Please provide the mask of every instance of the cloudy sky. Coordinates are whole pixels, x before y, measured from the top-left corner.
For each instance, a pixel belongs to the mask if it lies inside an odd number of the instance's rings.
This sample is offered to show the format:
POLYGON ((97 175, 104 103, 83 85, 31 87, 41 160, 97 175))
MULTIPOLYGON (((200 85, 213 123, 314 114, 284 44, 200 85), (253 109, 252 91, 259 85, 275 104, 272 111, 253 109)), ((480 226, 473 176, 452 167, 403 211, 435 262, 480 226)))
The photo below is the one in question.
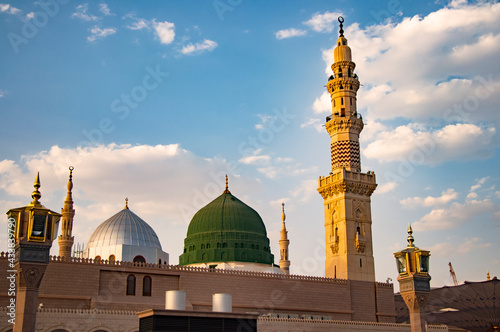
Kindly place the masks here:
MULTIPOLYGON (((448 262, 452 262, 459 281, 485 280, 487 268, 494 275, 500 275, 499 243, 500 218, 499 131, 500 79, 500 4, 494 1, 316 1, 258 2, 229 0, 146 3, 127 1, 86 2, 62 0, 46 0, 38 2, 16 1, 0 3, 0 113, 3 125, 0 131, 0 206, 3 211, 29 203, 35 173, 40 170, 42 204, 58 212, 63 205, 69 165, 74 166, 75 242, 85 243, 99 224, 123 208, 125 196, 129 198, 129 207, 156 229, 164 250, 170 253, 171 263, 177 264, 189 221, 197 210, 221 194, 227 173, 231 192, 258 211, 264 219, 277 263, 281 203, 285 201, 293 274, 324 275, 324 223, 322 197, 316 192, 318 176, 330 173, 329 137, 323 125, 332 108, 325 89, 338 33, 337 16, 345 16, 345 31, 362 85, 358 94, 358 105, 366 126, 361 134, 362 170, 375 172, 379 186, 372 197, 374 248, 377 280, 397 279, 393 252, 405 247, 408 221, 412 223, 417 246, 431 250, 432 286, 451 285, 448 262)), ((0 232, 0 245, 6 249, 6 232, 0 232)), ((58 253, 56 241, 51 253, 58 253)))

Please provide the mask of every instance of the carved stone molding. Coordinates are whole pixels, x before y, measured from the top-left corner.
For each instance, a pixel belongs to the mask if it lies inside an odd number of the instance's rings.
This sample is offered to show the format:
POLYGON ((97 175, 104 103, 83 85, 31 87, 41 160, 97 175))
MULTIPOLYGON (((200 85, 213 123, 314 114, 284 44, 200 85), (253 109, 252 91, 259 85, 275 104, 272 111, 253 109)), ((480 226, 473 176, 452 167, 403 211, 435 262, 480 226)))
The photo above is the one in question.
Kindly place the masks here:
POLYGON ((18 267, 19 283, 20 287, 25 287, 29 289, 38 289, 40 285, 42 278, 46 268, 46 265, 39 265, 22 263, 20 267, 18 267))

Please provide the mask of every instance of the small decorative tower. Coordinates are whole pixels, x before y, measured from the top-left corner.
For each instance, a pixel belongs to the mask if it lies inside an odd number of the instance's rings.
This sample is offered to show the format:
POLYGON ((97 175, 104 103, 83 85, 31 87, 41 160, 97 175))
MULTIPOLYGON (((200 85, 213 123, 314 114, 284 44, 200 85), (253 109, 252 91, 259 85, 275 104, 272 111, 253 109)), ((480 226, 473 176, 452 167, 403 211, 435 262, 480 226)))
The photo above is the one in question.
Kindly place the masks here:
POLYGON ((72 179, 72 172, 75 168, 71 166, 69 168, 70 173, 67 186, 67 190, 68 190, 64 204, 64 206, 61 210, 62 217, 61 234, 58 238, 59 250, 59 256, 68 258, 71 257, 72 248, 74 241, 74 237, 72 236, 73 218, 74 220, 75 210, 73 209, 72 190, 73 186, 72 179))
POLYGON ((290 264, 289 257, 289 241, 287 236, 287 232, 285 224, 285 220, 284 203, 282 203, 282 228, 280 233, 281 235, 279 242, 280 248, 280 258, 279 265, 280 267, 287 275, 290 274, 289 269, 290 264))
POLYGON ((320 177, 318 190, 324 199, 326 248, 325 277, 367 281, 375 281, 375 274, 372 244, 371 219, 371 195, 377 186, 373 172, 361 173, 359 141, 359 135, 363 127, 362 117, 357 113, 356 102, 357 91, 360 85, 358 78, 354 73, 355 65, 351 57, 351 50, 344 35, 343 26, 344 19, 339 17, 340 27, 339 36, 334 53, 334 62, 331 67, 334 74, 330 76, 326 87, 331 96, 332 108, 332 115, 327 117, 325 126, 331 138, 331 164, 332 170, 329 176, 320 177))
POLYGON ((41 186, 39 174, 37 174, 32 195, 33 201, 27 206, 11 209, 7 212, 9 229, 9 247, 15 242, 15 256, 9 249, 9 260, 13 257, 7 272, 11 275, 15 274, 16 279, 15 317, 14 332, 22 332, 35 331, 38 302, 38 293, 46 268, 49 263, 49 255, 53 240, 57 237, 57 232, 61 215, 43 206, 40 202, 41 194, 39 190, 41 186))
POLYGON ((411 328, 411 332, 425 332, 426 330, 424 306, 427 301, 430 291, 429 259, 430 255, 429 251, 420 249, 414 245, 414 239, 412 235, 413 232, 410 224, 408 230, 408 246, 404 249, 398 252, 394 253, 396 260, 399 275, 397 279, 400 285, 400 293, 409 310, 411 328))

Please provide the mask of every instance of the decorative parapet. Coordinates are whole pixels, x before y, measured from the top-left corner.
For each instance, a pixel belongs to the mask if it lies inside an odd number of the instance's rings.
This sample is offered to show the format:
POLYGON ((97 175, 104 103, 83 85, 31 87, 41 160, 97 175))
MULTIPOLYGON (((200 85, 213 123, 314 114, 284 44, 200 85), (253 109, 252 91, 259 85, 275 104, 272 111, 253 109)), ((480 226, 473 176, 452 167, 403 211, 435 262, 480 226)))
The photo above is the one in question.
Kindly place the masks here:
MULTIPOLYGON (((293 318, 281 318, 260 316, 257 321, 279 322, 302 323, 309 323, 329 325, 338 325, 365 326, 382 327, 411 328, 411 324, 397 323, 384 323, 376 322, 354 321, 332 320, 309 319, 293 318)), ((429 330, 443 330, 448 331, 448 327, 445 325, 428 325, 429 330)))
MULTIPOLYGON (((136 311, 114 310, 87 309, 81 309, 59 308, 38 308, 37 313, 51 313, 74 314, 86 314, 109 315, 123 315, 134 316, 138 313, 136 311)), ((9 311, 9 308, 5 307, 0 307, 0 312, 9 311)))
MULTIPOLYGON (((325 282, 343 284, 349 284, 349 281, 345 279, 338 279, 312 276, 292 275, 294 274, 289 275, 270 273, 247 271, 234 270, 212 269, 203 267, 185 266, 147 263, 116 261, 110 262, 106 260, 100 260, 96 261, 91 259, 71 257, 49 256, 49 262, 52 263, 76 264, 87 265, 97 265, 105 267, 123 267, 140 268, 157 269, 169 271, 206 273, 244 276, 259 277, 275 279, 283 279, 303 281, 325 282)), ((0 252, 0 260, 7 259, 7 253, 3 252, 0 252)))
POLYGON ((328 176, 322 177, 320 175, 318 182, 318 191, 322 196, 325 199, 330 196, 338 195, 340 193, 348 192, 362 195, 370 197, 377 186, 374 172, 362 173, 349 171, 345 169, 339 169, 338 171, 334 172, 328 176))

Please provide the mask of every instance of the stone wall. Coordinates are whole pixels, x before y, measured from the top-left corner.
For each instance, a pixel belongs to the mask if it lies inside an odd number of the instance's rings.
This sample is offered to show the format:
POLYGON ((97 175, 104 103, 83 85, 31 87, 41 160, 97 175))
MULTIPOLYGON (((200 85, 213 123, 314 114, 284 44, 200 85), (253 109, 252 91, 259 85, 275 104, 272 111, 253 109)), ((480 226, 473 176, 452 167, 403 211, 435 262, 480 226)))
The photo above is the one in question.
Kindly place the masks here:
MULTIPOLYGON (((326 332, 330 331, 335 332, 353 332, 357 331, 384 332, 410 332, 411 328, 409 324, 383 323, 367 322, 345 321, 324 320, 306 319, 280 318, 260 317, 257 322, 258 332, 301 332, 305 331, 310 332, 326 332)), ((439 326, 427 326, 427 332, 448 332, 448 327, 441 325, 439 326)))
MULTIPOLYGON (((265 314, 272 312, 296 315, 317 315, 326 316, 336 320, 352 321, 393 322, 395 316, 392 284, 387 284, 316 277, 227 270, 223 270, 165 265, 122 262, 109 263, 105 261, 100 262, 84 259, 72 259, 65 261, 58 257, 52 256, 39 290, 39 303, 43 304, 44 309, 52 308, 114 310, 127 310, 140 311, 148 309, 165 309, 165 291, 170 290, 182 290, 186 291, 187 310, 211 311, 212 293, 228 293, 233 295, 233 312, 245 313, 250 312, 265 314), (136 282, 135 295, 126 295, 127 276, 134 275, 136 282), (152 296, 143 296, 143 280, 146 275, 152 278, 152 296)), ((8 280, 4 277, 0 282, 0 307, 6 307, 10 298, 7 296, 8 280)), ((0 253, 0 270, 8 270, 6 256, 0 253)))

